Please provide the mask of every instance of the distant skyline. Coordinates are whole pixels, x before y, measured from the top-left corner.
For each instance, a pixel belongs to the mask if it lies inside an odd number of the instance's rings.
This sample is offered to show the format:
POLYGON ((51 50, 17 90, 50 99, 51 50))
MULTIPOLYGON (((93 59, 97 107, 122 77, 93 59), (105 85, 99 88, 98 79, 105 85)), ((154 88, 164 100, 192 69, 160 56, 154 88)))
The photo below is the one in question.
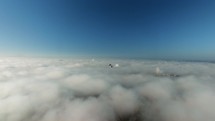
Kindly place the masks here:
POLYGON ((110 57, 132 57, 156 59, 169 59, 192 60, 215 60, 215 0, 18 0, 1 0, 0 5, 0 55, 7 56, 65 56, 110 57))

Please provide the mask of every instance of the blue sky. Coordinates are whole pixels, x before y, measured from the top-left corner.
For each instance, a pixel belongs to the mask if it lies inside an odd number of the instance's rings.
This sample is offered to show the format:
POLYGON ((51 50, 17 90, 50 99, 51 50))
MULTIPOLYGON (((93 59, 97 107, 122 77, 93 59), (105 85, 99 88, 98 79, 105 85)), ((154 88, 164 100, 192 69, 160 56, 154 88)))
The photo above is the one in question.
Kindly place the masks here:
POLYGON ((211 0, 18 0, 2 0, 0 3, 0 55, 21 55, 64 56, 80 56, 133 57, 161 59, 175 59, 208 60, 215 60, 215 1, 211 0))

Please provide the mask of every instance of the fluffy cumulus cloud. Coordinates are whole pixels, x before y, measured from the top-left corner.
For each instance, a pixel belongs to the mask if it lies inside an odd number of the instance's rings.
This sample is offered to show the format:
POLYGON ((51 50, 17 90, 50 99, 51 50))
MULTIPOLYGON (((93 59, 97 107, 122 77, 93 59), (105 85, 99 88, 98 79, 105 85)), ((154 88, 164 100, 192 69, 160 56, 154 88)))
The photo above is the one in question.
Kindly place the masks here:
POLYGON ((0 121, 203 121, 215 121, 215 64, 211 63, 183 62, 154 61, 144 60, 128 60, 106 59, 67 59, 39 58, 0 58, 0 121), (112 68, 108 65, 113 65, 112 68))

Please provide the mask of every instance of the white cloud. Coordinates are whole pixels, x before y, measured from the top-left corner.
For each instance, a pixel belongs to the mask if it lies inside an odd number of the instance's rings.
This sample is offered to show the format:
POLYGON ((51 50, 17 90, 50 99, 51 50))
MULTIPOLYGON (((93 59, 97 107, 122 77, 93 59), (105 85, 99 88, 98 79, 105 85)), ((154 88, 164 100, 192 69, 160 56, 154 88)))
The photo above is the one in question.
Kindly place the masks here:
POLYGON ((122 60, 88 59, 54 59, 49 58, 45 59, 37 58, 0 58, 0 121, 118 121, 116 120, 132 121, 215 121, 215 65, 211 63, 172 62, 158 61, 122 60), (107 65, 111 63, 118 67, 110 69, 107 65))

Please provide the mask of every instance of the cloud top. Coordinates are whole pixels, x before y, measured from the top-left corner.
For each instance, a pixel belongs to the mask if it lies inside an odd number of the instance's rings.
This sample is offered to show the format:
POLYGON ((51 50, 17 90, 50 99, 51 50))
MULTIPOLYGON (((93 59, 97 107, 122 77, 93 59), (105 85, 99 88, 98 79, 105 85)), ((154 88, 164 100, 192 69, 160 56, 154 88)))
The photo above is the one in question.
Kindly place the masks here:
POLYGON ((215 115, 215 65, 211 63, 172 62, 162 61, 130 60, 98 59, 74 59, 28 58, 0 58, 0 120, 3 121, 122 121, 203 121, 215 121, 215 115), (108 64, 112 63, 116 68, 109 68, 108 64))

